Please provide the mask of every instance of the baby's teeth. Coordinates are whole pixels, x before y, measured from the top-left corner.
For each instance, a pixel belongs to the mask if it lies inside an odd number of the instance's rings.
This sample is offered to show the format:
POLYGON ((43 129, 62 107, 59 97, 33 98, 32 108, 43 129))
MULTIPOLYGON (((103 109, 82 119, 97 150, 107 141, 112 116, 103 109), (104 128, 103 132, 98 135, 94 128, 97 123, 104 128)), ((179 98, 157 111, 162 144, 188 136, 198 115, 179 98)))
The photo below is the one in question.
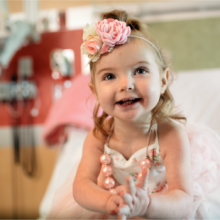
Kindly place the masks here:
POLYGON ((131 99, 126 99, 122 100, 123 102, 128 101, 132 101, 136 99, 134 98, 129 98, 131 99))

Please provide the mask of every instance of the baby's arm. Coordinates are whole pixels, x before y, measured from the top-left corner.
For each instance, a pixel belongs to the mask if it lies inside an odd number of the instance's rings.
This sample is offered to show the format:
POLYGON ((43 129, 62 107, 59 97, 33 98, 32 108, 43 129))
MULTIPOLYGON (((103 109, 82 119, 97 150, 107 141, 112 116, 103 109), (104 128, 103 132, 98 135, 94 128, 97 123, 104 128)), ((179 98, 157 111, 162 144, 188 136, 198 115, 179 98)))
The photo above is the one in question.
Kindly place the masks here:
POLYGON ((115 203, 114 205, 113 199, 118 195, 113 195, 109 192, 97 186, 97 179, 101 169, 100 157, 103 153, 104 142, 101 141, 94 137, 92 130, 88 135, 85 141, 83 149, 83 156, 77 171, 73 186, 73 194, 74 198, 78 204, 85 208, 89 210, 94 211, 105 213, 108 213, 116 208, 115 203))
MULTIPOLYGON (((149 203, 147 193, 145 190, 146 198, 143 202, 143 209, 140 209, 140 213, 138 215, 145 218, 150 218, 167 219, 172 218, 179 219, 187 217, 187 216, 192 204, 192 182, 190 160, 190 149, 188 141, 188 137, 186 136, 185 131, 175 124, 171 122, 165 122, 162 127, 159 131, 161 155, 163 157, 166 169, 166 174, 168 186, 168 192, 164 194, 149 194, 149 203)), ((129 205, 129 195, 125 194, 130 194, 130 201, 132 197, 135 206, 135 201, 141 203, 140 198, 132 196, 126 189, 126 186, 124 190, 128 193, 122 193, 122 198, 124 198, 124 203, 128 205, 118 204, 119 208, 118 210, 120 214, 130 217, 134 215, 128 212, 132 209, 128 209, 129 205)))

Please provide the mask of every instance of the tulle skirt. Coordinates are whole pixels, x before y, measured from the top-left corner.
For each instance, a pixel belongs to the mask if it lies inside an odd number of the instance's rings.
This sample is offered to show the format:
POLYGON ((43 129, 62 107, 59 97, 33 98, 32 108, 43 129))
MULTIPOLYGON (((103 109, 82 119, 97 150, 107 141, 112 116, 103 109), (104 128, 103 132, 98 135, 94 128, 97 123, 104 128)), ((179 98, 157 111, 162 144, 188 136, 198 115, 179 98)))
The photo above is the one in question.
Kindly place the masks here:
POLYGON ((195 125, 191 124, 186 126, 186 131, 188 135, 190 143, 191 149, 191 158, 193 181, 193 192, 194 198, 192 210, 190 214, 189 219, 220 219, 220 138, 215 132, 208 128, 204 127, 199 127, 195 125))
MULTIPOLYGON (((185 127, 188 136, 191 148, 191 158, 193 181, 193 205, 187 219, 220 219, 220 137, 215 132, 208 128, 190 124, 185 127)), ((54 199, 51 211, 48 216, 48 219, 117 219, 117 217, 95 212, 88 211, 77 204, 73 199, 72 190, 73 178, 70 172, 69 177, 56 193, 54 199)), ((133 217, 132 219, 137 219, 133 217)))

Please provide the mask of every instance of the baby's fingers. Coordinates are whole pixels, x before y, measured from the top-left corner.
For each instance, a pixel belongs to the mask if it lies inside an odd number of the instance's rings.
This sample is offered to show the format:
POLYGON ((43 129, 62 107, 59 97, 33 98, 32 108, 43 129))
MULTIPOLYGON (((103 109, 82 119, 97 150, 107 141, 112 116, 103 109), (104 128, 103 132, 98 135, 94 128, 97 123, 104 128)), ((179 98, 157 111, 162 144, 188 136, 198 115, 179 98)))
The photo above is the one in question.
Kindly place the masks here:
POLYGON ((125 204, 127 204, 130 208, 132 205, 133 199, 131 195, 127 193, 124 193, 122 196, 123 199, 125 204))
POLYGON ((127 219, 125 215, 121 215, 119 214, 117 218, 117 220, 126 220, 127 219))
POLYGON ((147 186, 149 173, 148 171, 149 171, 147 168, 142 171, 142 175, 140 176, 139 177, 138 184, 137 182, 136 187, 143 188, 141 189, 147 190, 147 186))
POLYGON ((124 205, 123 199, 119 196, 114 196, 113 199, 113 203, 115 204, 116 208, 110 211, 110 215, 118 215, 119 213, 120 208, 118 208, 124 205))
POLYGON ((124 204, 123 199, 120 197, 118 196, 113 199, 114 202, 117 207, 116 209, 111 211, 110 214, 113 215, 117 215, 117 219, 120 220, 124 220, 128 219, 126 217, 130 210, 128 206, 124 204))
POLYGON ((122 206, 121 206, 117 208, 118 210, 118 216, 125 216, 125 217, 130 215, 130 207, 129 209, 128 205, 124 205, 122 206))
POLYGON ((136 193, 136 188, 134 182, 133 182, 131 177, 129 176, 126 177, 125 189, 126 187, 126 192, 132 195, 135 195, 136 193))
POLYGON ((126 192, 126 190, 125 185, 121 185, 116 188, 116 193, 121 196, 122 194, 126 192))
POLYGON ((124 204, 123 200, 121 196, 115 196, 113 199, 114 204, 118 207, 124 204))

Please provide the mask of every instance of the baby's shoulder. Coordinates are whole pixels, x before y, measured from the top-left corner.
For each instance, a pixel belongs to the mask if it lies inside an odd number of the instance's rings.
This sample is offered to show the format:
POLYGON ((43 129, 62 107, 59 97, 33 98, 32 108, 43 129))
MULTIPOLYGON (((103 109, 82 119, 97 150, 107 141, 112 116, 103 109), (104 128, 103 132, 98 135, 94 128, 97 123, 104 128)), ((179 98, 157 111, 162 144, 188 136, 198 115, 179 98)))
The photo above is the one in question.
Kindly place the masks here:
POLYGON ((167 119, 158 123, 158 131, 159 143, 161 150, 165 152, 171 150, 177 149, 181 150, 179 149, 187 148, 189 144, 188 137, 183 125, 172 120, 167 119))
POLYGON ((84 144, 84 150, 91 149, 95 149, 103 151, 105 142, 105 138, 100 134, 97 134, 100 136, 95 135, 93 131, 94 130, 91 130, 86 137, 84 144))
MULTIPOLYGON (((86 149, 90 147, 88 146, 93 146, 97 149, 102 151, 103 153, 104 149, 104 146, 107 140, 107 136, 105 136, 102 132, 97 129, 92 129, 88 134, 85 140, 84 145, 84 149, 86 149)), ((103 124, 103 130, 110 133, 111 127, 112 127, 113 119, 111 118, 106 120, 105 120, 103 124)))
POLYGON ((158 132, 160 135, 161 136, 167 137, 167 135, 180 134, 184 134, 186 133, 184 127, 184 125, 173 120, 169 119, 165 119, 159 122, 158 123, 158 132))

